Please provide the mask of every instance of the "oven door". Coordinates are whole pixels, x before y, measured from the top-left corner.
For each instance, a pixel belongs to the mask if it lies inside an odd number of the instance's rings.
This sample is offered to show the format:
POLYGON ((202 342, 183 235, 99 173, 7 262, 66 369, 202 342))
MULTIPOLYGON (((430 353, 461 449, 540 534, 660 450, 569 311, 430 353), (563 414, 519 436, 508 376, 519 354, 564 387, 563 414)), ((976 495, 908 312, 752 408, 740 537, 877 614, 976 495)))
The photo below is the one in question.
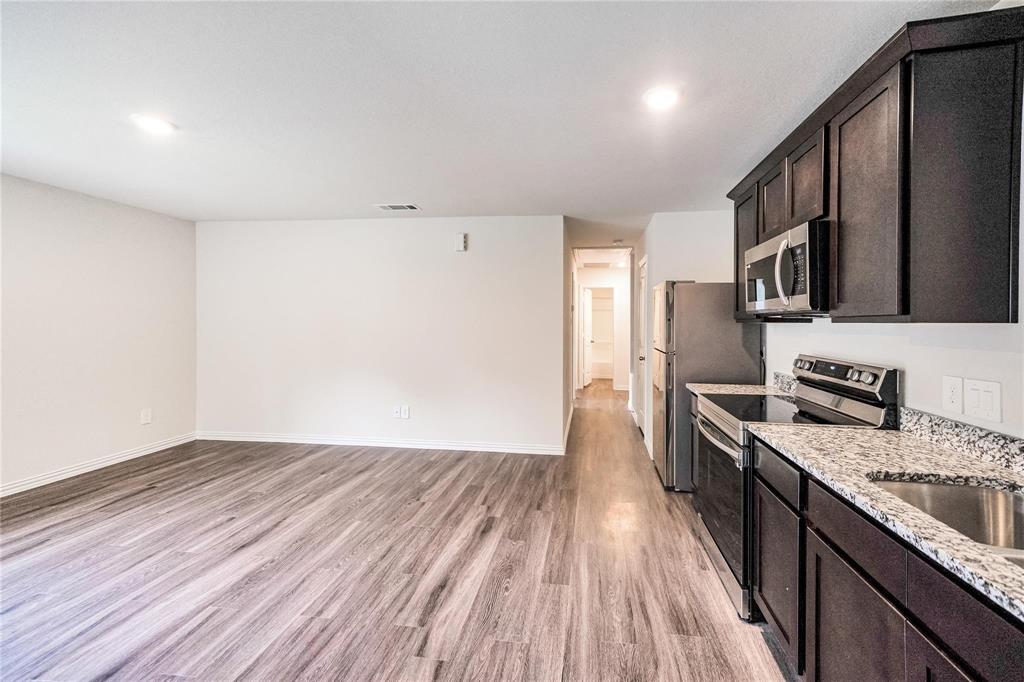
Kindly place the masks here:
POLYGON ((694 499, 694 505, 710 535, 738 585, 745 586, 744 555, 744 493, 745 475, 743 450, 703 416, 698 415, 696 421, 697 430, 698 478, 694 499))
POLYGON ((746 311, 753 313, 804 312, 816 309, 812 305, 812 297, 815 301, 819 298, 816 291, 813 297, 810 288, 816 285, 816 279, 810 276, 817 266, 810 257, 808 239, 810 224, 804 224, 745 252, 746 292, 746 311))

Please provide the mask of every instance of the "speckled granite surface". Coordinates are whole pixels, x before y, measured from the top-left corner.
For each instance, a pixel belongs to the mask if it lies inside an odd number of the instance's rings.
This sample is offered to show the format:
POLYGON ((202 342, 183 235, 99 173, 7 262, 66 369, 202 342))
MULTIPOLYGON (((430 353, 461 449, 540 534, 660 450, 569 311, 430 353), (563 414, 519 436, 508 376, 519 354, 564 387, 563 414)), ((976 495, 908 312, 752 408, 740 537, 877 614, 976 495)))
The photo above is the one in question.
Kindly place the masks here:
POLYGON ((795 391, 797 381, 794 376, 780 372, 773 372, 773 385, 787 392, 791 393, 795 391))
POLYGON ((1020 474, 1024 474, 1024 439, 992 431, 911 408, 900 408, 900 429, 905 432, 956 452, 966 454, 985 462, 989 462, 1009 468, 1020 474))
POLYGON ((687 383, 686 388, 690 391, 698 395, 705 394, 733 394, 756 395, 788 395, 788 392, 774 386, 737 384, 717 384, 695 383, 687 383))
POLYGON ((999 464, 968 457, 906 432, 865 429, 842 429, 813 425, 775 424, 750 424, 749 431, 789 458, 831 489, 999 605, 1024 623, 1024 568, 1013 564, 987 547, 972 540, 875 485, 872 480, 885 479, 979 484, 1006 489, 1024 490, 1024 475, 999 464))

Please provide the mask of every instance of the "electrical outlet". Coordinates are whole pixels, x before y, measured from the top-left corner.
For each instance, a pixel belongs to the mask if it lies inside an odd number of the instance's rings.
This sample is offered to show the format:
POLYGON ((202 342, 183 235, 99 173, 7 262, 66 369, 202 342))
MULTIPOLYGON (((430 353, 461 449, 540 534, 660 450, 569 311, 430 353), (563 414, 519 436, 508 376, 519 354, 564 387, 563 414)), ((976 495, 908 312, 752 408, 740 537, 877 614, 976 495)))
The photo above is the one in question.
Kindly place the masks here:
POLYGON ((410 419, 410 409, 408 405, 403 405, 400 410, 402 419, 410 419))
POLYGON ((965 379, 964 383, 965 403, 965 412, 969 416, 993 422, 1001 422, 1001 384, 997 382, 984 381, 971 379, 965 379))
POLYGON ((140 411, 140 425, 146 425, 151 424, 152 420, 152 408, 145 408, 140 411))
POLYGON ((963 412, 963 395, 964 385, 962 377, 943 376, 942 381, 942 394, 941 403, 943 411, 959 414, 963 412))
POLYGON ((400 419, 402 418, 402 410, 401 406, 394 406, 392 409, 392 414, 393 418, 400 419))

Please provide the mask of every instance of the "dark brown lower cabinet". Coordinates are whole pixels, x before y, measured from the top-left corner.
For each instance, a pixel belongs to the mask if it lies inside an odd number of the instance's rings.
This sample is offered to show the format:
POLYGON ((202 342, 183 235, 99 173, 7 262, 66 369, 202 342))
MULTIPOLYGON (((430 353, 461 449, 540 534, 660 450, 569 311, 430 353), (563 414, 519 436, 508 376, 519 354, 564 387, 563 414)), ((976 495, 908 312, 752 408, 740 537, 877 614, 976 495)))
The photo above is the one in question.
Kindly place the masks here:
POLYGON ((906 627, 906 682, 958 682, 972 679, 966 674, 953 662, 912 625, 908 623, 906 627))
POLYGON ((753 504, 752 517, 754 530, 753 551, 754 555, 753 580, 754 600, 788 656, 792 669, 798 673, 802 672, 801 647, 802 634, 800 589, 801 583, 801 518, 793 511, 762 482, 755 478, 753 489, 753 504))
POLYGON ((895 607, 868 583, 815 533, 808 528, 806 543, 806 674, 808 680, 862 681, 903 680, 906 672, 906 620, 895 607))

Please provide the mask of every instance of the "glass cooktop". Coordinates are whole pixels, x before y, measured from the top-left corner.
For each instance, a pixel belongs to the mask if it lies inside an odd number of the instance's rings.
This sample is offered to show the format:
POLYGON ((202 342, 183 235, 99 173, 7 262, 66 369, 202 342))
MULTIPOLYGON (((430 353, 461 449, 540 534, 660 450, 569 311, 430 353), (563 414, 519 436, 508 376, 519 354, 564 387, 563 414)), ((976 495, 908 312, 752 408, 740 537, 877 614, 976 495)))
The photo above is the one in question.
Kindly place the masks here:
POLYGON ((702 396, 741 422, 786 423, 799 423, 862 426, 863 422, 858 421, 847 416, 832 412, 789 396, 726 394, 704 394, 702 396))

